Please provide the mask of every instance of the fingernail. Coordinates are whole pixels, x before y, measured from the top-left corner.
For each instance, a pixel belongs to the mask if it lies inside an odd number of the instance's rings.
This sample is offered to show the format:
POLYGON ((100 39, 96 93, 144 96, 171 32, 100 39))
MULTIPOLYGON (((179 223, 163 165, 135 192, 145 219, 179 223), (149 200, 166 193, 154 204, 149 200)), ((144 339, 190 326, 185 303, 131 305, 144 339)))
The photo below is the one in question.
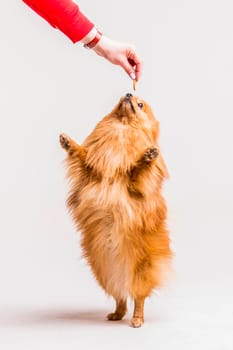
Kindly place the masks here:
POLYGON ((136 77, 135 73, 131 72, 133 73, 130 73, 130 78, 133 80, 137 79, 136 78, 136 77))

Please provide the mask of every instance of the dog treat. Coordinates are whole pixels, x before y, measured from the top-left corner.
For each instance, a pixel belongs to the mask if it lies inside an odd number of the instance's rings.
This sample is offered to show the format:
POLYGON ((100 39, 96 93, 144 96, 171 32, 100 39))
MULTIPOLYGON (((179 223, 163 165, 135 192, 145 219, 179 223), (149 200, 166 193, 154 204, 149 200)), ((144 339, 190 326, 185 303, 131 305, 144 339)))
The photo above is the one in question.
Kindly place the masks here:
POLYGON ((136 80, 133 80, 133 90, 136 91, 136 80))

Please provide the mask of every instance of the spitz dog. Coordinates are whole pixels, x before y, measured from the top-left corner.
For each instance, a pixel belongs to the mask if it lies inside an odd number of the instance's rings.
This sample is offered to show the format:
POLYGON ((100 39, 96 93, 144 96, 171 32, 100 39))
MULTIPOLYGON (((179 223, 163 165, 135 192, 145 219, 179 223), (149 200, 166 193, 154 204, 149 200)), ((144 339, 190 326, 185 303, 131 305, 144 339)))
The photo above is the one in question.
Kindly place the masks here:
POLYGON ((79 145, 65 134, 60 135, 60 142, 67 154, 68 177, 71 185, 70 194, 67 201, 68 207, 78 230, 81 234, 81 243, 84 254, 98 282, 108 295, 113 296, 116 302, 116 310, 107 316, 108 320, 121 320, 126 313, 128 296, 134 299, 134 309, 131 325, 138 328, 144 323, 144 299, 150 295, 154 288, 158 288, 163 282, 164 273, 169 265, 172 257, 166 220, 167 211, 165 201, 161 193, 162 183, 168 175, 166 167, 158 145, 159 123, 155 118, 149 105, 143 100, 128 93, 121 99, 112 112, 102 119, 86 139, 83 144, 79 145))

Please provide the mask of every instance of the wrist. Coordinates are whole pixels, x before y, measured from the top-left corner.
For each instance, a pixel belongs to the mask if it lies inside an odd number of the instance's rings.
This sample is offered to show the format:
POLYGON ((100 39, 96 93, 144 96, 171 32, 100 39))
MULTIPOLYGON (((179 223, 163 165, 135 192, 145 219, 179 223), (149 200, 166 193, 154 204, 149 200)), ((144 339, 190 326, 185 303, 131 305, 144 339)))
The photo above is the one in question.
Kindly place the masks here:
POLYGON ((85 38, 84 48, 89 49, 93 49, 99 42, 103 35, 102 32, 101 32, 97 29, 96 28, 96 32, 93 31, 89 36, 85 38), (93 38, 94 32, 95 34, 95 35, 93 38), (91 40, 89 39, 92 38, 91 40))
POLYGON ((97 30, 96 27, 93 27, 89 33, 80 41, 85 45, 89 43, 94 39, 97 34, 97 30))
POLYGON ((102 35, 102 36, 97 44, 93 47, 93 51, 95 51, 98 55, 106 57, 108 55, 109 49, 111 46, 112 48, 112 43, 111 39, 110 39, 104 35, 102 35))

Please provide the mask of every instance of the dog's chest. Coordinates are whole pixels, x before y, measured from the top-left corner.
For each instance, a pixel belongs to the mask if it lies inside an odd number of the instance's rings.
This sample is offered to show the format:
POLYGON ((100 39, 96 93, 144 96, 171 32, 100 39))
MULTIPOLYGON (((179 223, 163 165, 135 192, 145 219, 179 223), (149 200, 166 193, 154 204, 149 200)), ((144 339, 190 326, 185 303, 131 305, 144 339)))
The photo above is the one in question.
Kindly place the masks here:
POLYGON ((131 199, 130 199, 128 191, 126 184, 122 181, 114 181, 110 182, 104 181, 100 184, 99 183, 96 191, 96 195, 93 199, 93 203, 100 208, 110 210, 112 214, 115 226, 121 225, 122 226, 126 225, 132 222, 135 218, 135 209, 131 199))

